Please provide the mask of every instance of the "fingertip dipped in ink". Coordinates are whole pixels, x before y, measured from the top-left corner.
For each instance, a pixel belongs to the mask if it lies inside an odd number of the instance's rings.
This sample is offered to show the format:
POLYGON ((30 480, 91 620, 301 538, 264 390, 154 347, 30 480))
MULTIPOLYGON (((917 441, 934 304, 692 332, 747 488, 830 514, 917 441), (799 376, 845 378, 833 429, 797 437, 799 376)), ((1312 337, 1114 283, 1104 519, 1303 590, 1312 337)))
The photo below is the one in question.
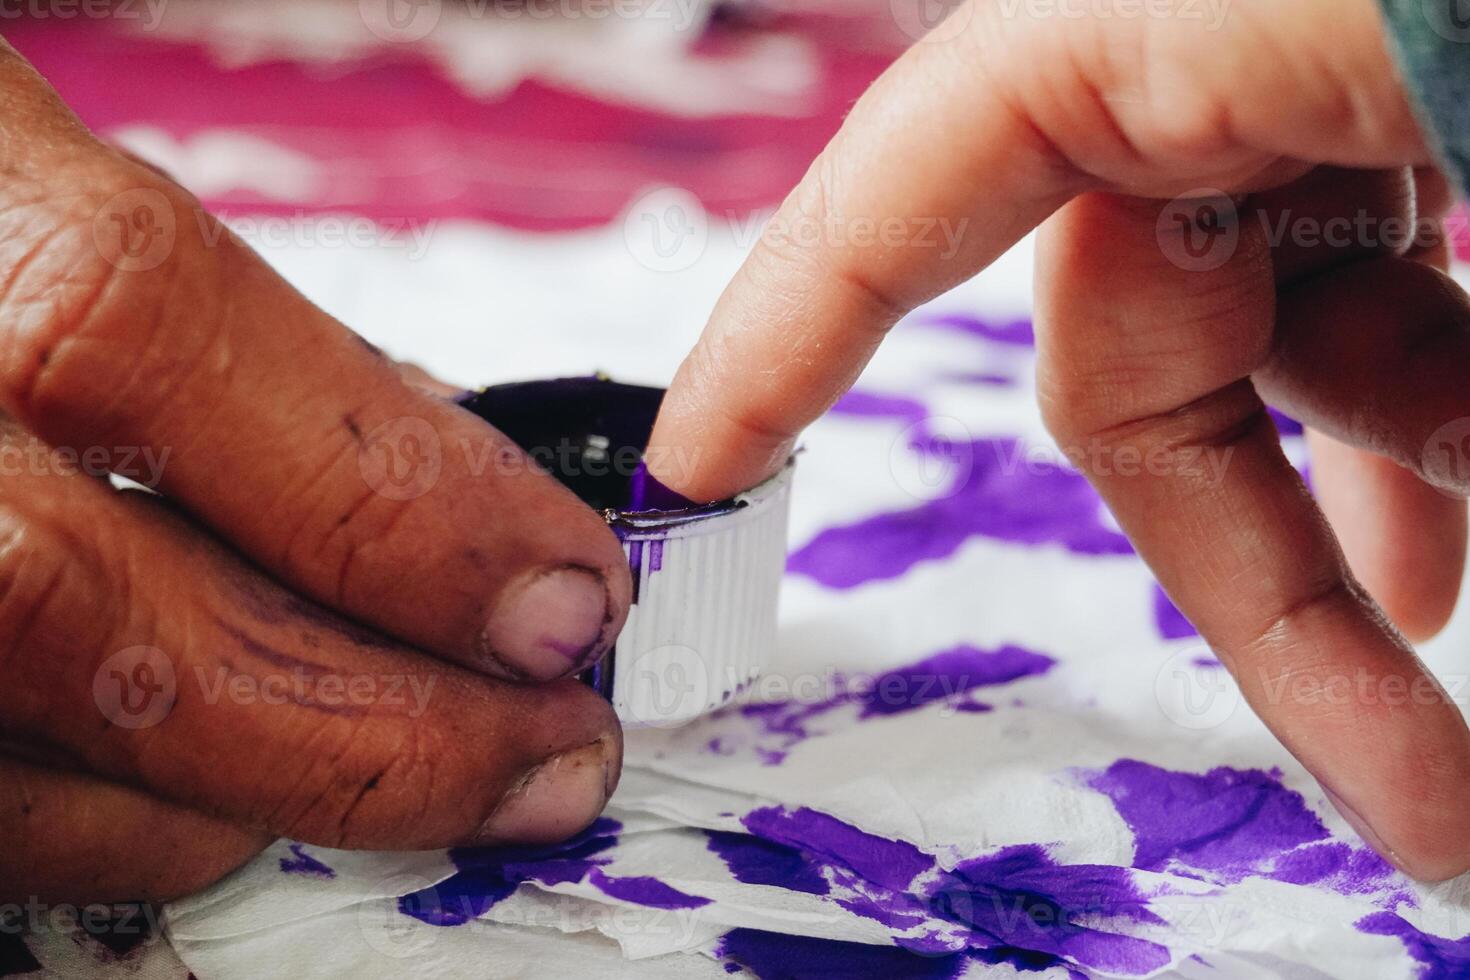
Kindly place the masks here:
POLYGON ((642 458, 665 391, 595 376, 496 385, 461 397, 458 403, 501 431, 603 517, 622 543, 633 578, 632 602, 626 624, 612 651, 580 677, 608 698, 628 727, 675 727, 726 703, 758 675, 774 645, 778 591, 786 559, 786 527, 794 459, 761 485, 728 499, 701 505, 688 500, 653 477, 642 458))

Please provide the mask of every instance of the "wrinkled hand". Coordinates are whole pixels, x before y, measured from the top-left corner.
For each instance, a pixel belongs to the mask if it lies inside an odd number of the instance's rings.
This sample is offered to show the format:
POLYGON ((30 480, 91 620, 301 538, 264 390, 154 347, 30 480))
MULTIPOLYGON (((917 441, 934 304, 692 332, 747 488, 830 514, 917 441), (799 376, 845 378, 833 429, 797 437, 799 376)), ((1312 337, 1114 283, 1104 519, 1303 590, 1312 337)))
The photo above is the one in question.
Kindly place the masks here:
POLYGON ((900 315, 975 273, 1040 224, 1037 300, 1039 398, 1051 433, 1096 486, 1160 581, 1234 674, 1251 705, 1373 846, 1416 877, 1442 879, 1470 867, 1470 735, 1461 716, 1369 594, 1408 635, 1426 636, 1444 625, 1457 593, 1465 552, 1466 437, 1470 435, 1470 306, 1441 270, 1445 250, 1403 230, 1443 213, 1449 201, 1395 71, 1373 0, 1233 0, 1221 24, 1185 15, 1199 3, 1132 17, 1043 16, 1067 6, 968 0, 874 84, 780 210, 727 291, 672 387, 653 438, 652 459, 693 458, 695 469, 654 475, 693 498, 715 499, 755 483, 783 461, 796 435, 847 389, 900 315), (1314 482, 1348 557, 1279 447, 1262 395, 1312 425, 1314 482), (903 217, 915 241, 857 242, 855 237, 794 232, 903 217), (951 253, 937 249, 934 224, 963 231, 951 253), (1205 452, 1229 460, 1222 472, 1195 464, 1205 452), (1149 461, 1142 469, 1108 465, 1121 457, 1149 461))
POLYGON ((624 620, 631 585, 618 543, 602 521, 490 426, 408 381, 395 365, 298 295, 173 182, 97 142, 8 46, 0 54, 0 276, 0 600, 0 902, 161 899, 192 890, 231 870, 279 834, 331 847, 407 849, 491 841, 562 839, 599 813, 619 774, 622 738, 608 703, 567 676, 606 651, 624 620), (112 489, 108 469, 156 487, 163 496, 112 489))

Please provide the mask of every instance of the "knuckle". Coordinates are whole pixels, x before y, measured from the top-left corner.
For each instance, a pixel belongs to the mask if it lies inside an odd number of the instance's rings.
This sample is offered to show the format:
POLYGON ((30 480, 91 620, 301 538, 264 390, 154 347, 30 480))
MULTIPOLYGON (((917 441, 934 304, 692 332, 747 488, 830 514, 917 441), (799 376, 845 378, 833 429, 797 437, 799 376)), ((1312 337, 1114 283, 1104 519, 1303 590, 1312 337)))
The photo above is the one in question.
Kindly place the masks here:
POLYGON ((20 418, 35 423, 73 418, 84 409, 93 428, 106 426, 106 407, 156 397, 190 354, 208 341, 203 289, 182 289, 210 258, 201 237, 179 234, 194 223, 185 218, 196 206, 186 191, 138 166, 125 166, 94 153, 51 177, 23 179, 0 195, 0 397, 20 418), (187 306, 189 331, 177 329, 187 306))

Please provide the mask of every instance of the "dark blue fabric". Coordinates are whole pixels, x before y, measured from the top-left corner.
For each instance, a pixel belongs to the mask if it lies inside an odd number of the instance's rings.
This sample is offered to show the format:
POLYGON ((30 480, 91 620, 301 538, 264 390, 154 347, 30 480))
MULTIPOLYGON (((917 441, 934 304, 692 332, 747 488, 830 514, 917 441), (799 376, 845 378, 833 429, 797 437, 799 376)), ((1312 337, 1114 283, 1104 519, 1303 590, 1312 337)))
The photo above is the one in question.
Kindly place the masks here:
POLYGON ((1470 76, 1470 0, 1381 0, 1401 68, 1419 109, 1421 121, 1428 128, 1441 162, 1464 193, 1470 194, 1470 76))

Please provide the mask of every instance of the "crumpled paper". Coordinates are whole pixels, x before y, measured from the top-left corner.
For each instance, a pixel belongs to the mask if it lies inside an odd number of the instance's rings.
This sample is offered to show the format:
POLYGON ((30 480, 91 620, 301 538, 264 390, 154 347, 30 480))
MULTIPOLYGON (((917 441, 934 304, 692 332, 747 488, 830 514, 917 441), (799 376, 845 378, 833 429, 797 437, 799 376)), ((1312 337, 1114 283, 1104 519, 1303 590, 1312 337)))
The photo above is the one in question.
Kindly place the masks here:
MULTIPOLYGON (((1359 842, 1313 781, 1251 714, 1228 675, 1169 603, 1083 480, 1064 463, 1042 430, 1034 405, 1026 259, 1013 252, 988 274, 906 318, 853 392, 809 432, 798 475, 780 637, 770 668, 739 702, 684 728, 629 733, 624 779, 606 815, 580 837, 555 847, 390 854, 341 852, 282 841, 219 886, 167 908, 166 935, 200 978, 641 976, 880 977, 1450 977, 1470 974, 1470 880, 1423 887, 1406 879, 1359 842)), ((587 333, 538 334, 540 356, 554 359, 559 342, 633 380, 650 380, 660 361, 624 335, 587 350, 587 333)), ((1424 655, 1445 671, 1466 637, 1463 617, 1424 655)), ((398 354, 415 354, 409 333, 368 332, 398 354)), ((1278 418, 1290 455, 1303 464, 1299 429, 1278 418)))

